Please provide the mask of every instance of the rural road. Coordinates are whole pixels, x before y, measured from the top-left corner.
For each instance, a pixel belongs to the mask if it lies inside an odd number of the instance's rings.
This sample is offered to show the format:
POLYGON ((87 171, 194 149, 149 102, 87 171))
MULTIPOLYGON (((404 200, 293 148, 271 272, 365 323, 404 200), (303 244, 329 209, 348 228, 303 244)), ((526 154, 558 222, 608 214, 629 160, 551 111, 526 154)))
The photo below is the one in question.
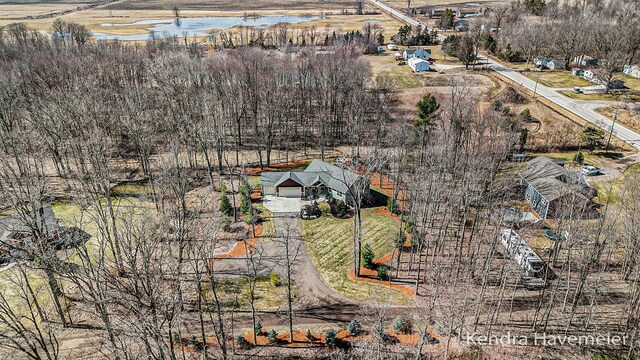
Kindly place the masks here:
MULTIPOLYGON (((629 144, 636 149, 640 150, 640 134, 618 123, 614 124, 612 120, 596 112, 592 109, 583 105, 581 101, 572 99, 564 96, 560 94, 553 89, 540 84, 515 71, 502 65, 495 61, 479 55, 480 60, 497 73, 522 86, 553 103, 570 112, 580 117, 607 132, 611 131, 613 126, 613 135, 629 144)), ((370 4, 377 7, 383 11, 402 21, 412 26, 419 26, 426 27, 426 24, 411 18, 399 11, 383 3, 379 0, 368 0, 370 4)), ((445 35, 439 34, 438 36, 439 40, 443 40, 445 35)))

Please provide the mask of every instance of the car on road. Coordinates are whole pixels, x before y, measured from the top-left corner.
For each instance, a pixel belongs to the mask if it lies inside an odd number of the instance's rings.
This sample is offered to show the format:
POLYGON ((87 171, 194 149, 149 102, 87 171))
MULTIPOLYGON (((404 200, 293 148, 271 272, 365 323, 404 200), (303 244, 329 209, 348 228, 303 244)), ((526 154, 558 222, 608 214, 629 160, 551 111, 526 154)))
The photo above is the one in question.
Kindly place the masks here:
POLYGON ((601 171, 601 169, 593 166, 586 166, 581 169, 582 176, 592 176, 599 175, 601 171))

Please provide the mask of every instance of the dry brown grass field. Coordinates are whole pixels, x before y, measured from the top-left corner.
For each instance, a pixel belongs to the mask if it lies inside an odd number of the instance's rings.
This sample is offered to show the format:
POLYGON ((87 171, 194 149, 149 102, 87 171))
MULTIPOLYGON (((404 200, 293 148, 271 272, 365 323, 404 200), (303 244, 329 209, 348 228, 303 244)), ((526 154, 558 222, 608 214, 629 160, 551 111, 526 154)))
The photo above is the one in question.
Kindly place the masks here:
MULTIPOLYGON (((250 0, 205 2, 197 0, 191 1, 129 1, 125 0, 111 5, 110 9, 104 6, 86 10, 76 11, 57 17, 34 19, 29 18, 53 12, 77 8, 78 4, 73 2, 40 4, 36 5, 30 3, 10 4, 0 4, 0 27, 15 22, 25 22, 31 27, 47 33, 56 18, 85 25, 90 31, 114 35, 127 35, 144 34, 149 25, 135 25, 123 27, 105 27, 101 24, 123 24, 146 20, 171 19, 175 17, 173 7, 177 6, 180 10, 180 17, 207 17, 285 15, 308 16, 322 16, 322 19, 290 25, 290 28, 307 28, 314 27, 323 32, 335 31, 339 33, 343 32, 361 30, 367 21, 373 21, 377 27, 382 29, 388 41, 401 25, 398 21, 384 14, 376 14, 354 15, 353 1, 341 0, 305 0, 299 1, 277 0, 260 1, 250 0), (344 9, 352 14, 342 14, 344 9)), ((366 7, 366 13, 374 9, 366 7)))

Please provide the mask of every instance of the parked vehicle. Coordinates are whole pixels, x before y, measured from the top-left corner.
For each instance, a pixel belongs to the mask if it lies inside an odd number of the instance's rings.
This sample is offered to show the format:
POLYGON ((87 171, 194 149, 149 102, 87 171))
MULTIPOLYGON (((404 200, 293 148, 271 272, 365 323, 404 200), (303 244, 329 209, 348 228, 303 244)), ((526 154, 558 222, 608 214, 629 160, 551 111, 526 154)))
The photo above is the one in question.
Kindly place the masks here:
POLYGON ((573 91, 578 94, 582 93, 582 91, 580 87, 576 86, 577 87, 574 87, 573 91))
POLYGON ((601 169, 593 166, 586 166, 582 168, 581 172, 583 176, 592 176, 599 175, 601 171, 601 169))

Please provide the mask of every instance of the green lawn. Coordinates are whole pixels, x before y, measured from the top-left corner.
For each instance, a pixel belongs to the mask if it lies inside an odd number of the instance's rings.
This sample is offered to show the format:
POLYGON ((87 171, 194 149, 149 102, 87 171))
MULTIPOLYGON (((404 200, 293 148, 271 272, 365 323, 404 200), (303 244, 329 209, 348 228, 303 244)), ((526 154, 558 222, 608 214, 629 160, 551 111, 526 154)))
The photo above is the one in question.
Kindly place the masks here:
MULTIPOLYGON (((353 263, 353 219, 337 219, 329 215, 325 215, 315 220, 302 220, 302 232, 308 251, 313 263, 323 280, 333 289, 346 297, 359 301, 373 301, 398 304, 406 303, 408 299, 404 293, 382 285, 355 281, 349 278, 348 273, 353 263)), ((394 240, 398 230, 398 222, 383 215, 375 213, 375 208, 363 209, 364 241, 371 245, 377 257, 383 256, 393 250, 394 240)))
POLYGON ((272 218, 272 214, 269 210, 265 208, 262 202, 252 204, 256 210, 260 213, 262 218, 263 230, 260 237, 268 240, 275 235, 275 228, 271 218, 272 218))
MULTIPOLYGON (((283 285, 275 286, 271 283, 268 276, 261 276, 256 280, 255 297, 255 306, 262 311, 270 311, 281 310, 286 307, 287 288, 283 285)), ((250 296, 249 283, 250 279, 246 277, 234 279, 219 279, 217 283, 219 300, 226 306, 232 307, 236 303, 239 309, 250 310, 250 296)), ((210 289, 209 284, 204 284, 203 289, 206 297, 213 302, 213 293, 210 289)), ((299 293, 297 286, 293 283, 292 290, 292 294, 294 299, 298 297, 299 293)))
POLYGON ((593 84, 581 77, 572 75, 569 71, 555 71, 551 72, 547 71, 536 72, 523 72, 524 75, 535 81, 538 79, 539 83, 545 86, 555 88, 572 88, 576 86, 592 86, 593 84))

